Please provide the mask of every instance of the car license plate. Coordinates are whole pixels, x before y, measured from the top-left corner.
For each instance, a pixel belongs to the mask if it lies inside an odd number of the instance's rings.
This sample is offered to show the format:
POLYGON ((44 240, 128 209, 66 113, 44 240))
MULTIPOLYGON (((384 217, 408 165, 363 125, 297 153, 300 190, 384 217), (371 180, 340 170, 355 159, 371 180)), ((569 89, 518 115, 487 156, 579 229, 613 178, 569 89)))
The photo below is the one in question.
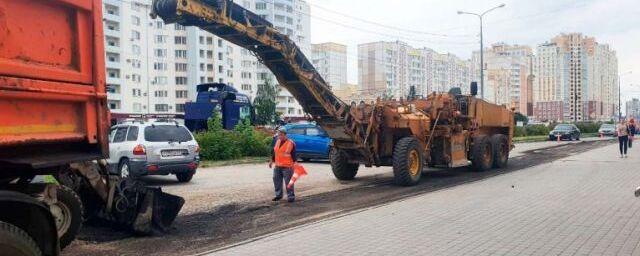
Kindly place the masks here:
POLYGON ((161 153, 162 157, 176 157, 186 155, 188 154, 188 151, 186 150, 162 150, 161 153))

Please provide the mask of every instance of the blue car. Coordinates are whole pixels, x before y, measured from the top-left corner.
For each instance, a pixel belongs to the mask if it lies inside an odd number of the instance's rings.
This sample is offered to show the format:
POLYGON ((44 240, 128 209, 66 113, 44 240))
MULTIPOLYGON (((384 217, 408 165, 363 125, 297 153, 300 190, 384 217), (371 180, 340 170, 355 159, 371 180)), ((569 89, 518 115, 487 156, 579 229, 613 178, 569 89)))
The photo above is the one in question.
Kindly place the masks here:
POLYGON ((300 123, 296 124, 289 124, 284 126, 284 128, 287 132, 287 136, 295 142, 296 146, 296 151, 297 157, 303 161, 308 161, 311 159, 328 159, 331 140, 323 129, 314 124, 308 123, 300 123))

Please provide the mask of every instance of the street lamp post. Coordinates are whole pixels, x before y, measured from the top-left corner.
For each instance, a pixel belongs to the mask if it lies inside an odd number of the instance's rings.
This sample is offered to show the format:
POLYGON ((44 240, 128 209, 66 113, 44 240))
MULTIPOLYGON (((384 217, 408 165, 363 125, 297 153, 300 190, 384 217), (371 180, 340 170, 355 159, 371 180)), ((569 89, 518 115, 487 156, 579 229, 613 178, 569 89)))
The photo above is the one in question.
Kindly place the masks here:
POLYGON ((465 14, 473 15, 478 17, 480 21, 480 70, 481 80, 480 82, 481 86, 481 90, 480 94, 482 99, 484 99, 484 64, 483 43, 483 16, 488 13, 496 9, 500 8, 505 7, 505 4, 500 4, 500 5, 492 8, 480 14, 468 12, 460 11, 456 12, 460 15, 465 14))
POLYGON ((619 99, 619 107, 618 111, 619 113, 619 119, 617 120, 621 120, 622 118, 621 110, 622 106, 621 99, 621 77, 625 75, 631 74, 633 72, 631 71, 627 71, 629 72, 622 73, 618 75, 618 79, 619 99))

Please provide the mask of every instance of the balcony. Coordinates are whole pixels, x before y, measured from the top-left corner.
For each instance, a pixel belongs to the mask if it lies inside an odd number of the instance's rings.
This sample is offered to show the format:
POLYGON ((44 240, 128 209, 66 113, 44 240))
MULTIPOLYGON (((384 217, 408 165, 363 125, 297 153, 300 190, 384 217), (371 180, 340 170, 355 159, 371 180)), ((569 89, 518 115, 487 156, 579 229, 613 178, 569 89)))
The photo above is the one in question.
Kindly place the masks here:
POLYGON ((105 36, 110 36, 118 38, 122 37, 121 36, 121 31, 119 30, 111 30, 106 27, 105 26, 104 31, 105 36))

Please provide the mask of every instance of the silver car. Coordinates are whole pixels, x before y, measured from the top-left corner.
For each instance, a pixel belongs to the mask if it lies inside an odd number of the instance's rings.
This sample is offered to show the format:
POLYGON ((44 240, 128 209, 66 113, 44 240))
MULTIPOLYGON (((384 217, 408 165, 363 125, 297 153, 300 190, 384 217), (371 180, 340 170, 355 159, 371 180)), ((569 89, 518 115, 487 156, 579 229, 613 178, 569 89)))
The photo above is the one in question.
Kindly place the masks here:
POLYGON ((186 127, 175 122, 159 122, 129 121, 112 127, 109 138, 109 157, 108 162, 112 173, 125 177, 137 177, 149 175, 166 175, 175 174, 180 182, 189 182, 195 173, 199 163, 199 146, 191 133, 186 127))

